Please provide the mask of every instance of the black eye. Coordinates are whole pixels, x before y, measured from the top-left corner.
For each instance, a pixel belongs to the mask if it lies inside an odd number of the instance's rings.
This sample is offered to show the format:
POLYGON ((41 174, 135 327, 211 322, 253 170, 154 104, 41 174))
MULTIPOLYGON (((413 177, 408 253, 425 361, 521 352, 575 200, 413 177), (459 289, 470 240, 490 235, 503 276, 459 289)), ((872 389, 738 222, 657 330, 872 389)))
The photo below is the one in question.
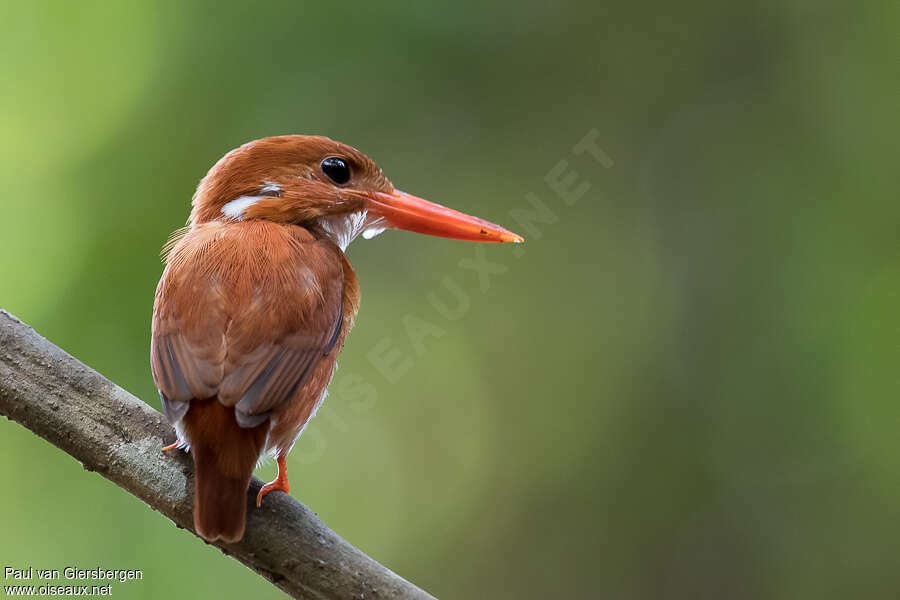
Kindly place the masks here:
POLYGON ((327 176, 337 184, 343 184, 348 182, 351 176, 349 167, 343 159, 335 157, 330 157, 324 159, 321 163, 320 168, 327 176))

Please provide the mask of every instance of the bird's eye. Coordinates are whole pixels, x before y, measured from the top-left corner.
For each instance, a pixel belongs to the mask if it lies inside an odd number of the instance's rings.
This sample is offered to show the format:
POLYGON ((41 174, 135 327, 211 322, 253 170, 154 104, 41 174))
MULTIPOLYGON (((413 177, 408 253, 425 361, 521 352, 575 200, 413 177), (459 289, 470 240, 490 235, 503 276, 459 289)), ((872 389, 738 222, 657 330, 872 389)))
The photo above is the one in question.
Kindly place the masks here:
POLYGON ((337 184, 343 184, 348 182, 351 176, 349 167, 343 159, 335 157, 324 158, 320 165, 321 170, 333 181, 337 184))

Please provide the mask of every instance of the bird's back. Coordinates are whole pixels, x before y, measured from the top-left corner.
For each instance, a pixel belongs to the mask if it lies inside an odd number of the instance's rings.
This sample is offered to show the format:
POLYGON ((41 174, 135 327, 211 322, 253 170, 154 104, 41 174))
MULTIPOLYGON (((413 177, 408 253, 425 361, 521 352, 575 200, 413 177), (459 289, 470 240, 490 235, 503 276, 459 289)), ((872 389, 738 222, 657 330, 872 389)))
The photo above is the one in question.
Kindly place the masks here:
POLYGON ((173 248, 155 298, 151 350, 152 372, 166 412, 184 442, 190 447, 195 463, 195 528, 206 540, 236 541, 243 536, 249 478, 262 451, 291 447, 329 382, 337 352, 355 314, 359 290, 346 258, 332 241, 320 240, 303 228, 259 221, 231 223, 213 222, 193 227, 173 248))

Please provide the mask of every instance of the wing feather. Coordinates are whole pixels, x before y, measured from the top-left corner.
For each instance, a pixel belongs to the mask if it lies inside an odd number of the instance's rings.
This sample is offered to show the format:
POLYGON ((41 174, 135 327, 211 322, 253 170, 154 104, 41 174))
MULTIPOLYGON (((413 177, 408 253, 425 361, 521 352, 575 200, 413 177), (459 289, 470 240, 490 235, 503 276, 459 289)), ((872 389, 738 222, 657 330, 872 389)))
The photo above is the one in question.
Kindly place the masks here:
POLYGON ((173 423, 184 416, 191 400, 217 396, 222 405, 235 406, 236 416, 241 427, 255 427, 296 394, 316 364, 333 350, 343 325, 344 272, 338 248, 329 242, 285 240, 269 232, 263 243, 249 244, 238 236, 218 235, 209 239, 192 240, 193 232, 188 233, 173 253, 157 291, 151 345, 151 368, 166 414, 173 423), (204 251, 190 253, 192 242, 204 251))

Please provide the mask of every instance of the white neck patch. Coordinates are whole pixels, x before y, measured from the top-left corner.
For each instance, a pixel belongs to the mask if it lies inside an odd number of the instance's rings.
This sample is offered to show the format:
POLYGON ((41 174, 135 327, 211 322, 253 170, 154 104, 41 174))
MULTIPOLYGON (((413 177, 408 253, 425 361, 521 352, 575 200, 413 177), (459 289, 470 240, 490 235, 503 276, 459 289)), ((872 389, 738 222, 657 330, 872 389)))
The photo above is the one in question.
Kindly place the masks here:
MULTIPOLYGON (((371 239, 383 232, 386 228, 383 217, 370 216, 366 210, 361 210, 352 213, 318 218, 318 223, 328 238, 335 242, 344 252, 351 242, 360 235, 365 239, 371 239)), ((239 221, 243 220, 247 209, 261 200, 280 195, 282 191, 278 185, 272 182, 266 181, 264 186, 259 191, 264 195, 252 196, 242 196, 228 202, 222 207, 221 212, 224 216, 239 221)))
POLYGON ((264 184, 260 189, 260 196, 242 196, 227 203, 221 209, 222 214, 236 220, 242 220, 246 209, 265 197, 281 196, 282 192, 282 188, 276 183, 268 180, 263 182, 264 184))
POLYGON ((243 196, 226 203, 221 210, 222 214, 230 218, 237 220, 243 220, 245 210, 263 198, 265 196, 243 196))

